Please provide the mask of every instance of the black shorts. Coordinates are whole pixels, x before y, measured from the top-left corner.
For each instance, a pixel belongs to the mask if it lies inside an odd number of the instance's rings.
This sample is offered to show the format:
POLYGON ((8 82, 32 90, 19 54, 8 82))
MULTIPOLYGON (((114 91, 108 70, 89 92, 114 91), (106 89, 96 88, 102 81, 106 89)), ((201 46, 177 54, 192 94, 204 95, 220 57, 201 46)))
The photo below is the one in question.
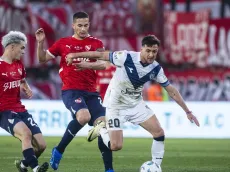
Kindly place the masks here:
POLYGON ((98 92, 91 92, 76 90, 64 90, 66 91, 62 91, 62 98, 65 105, 68 110, 70 110, 71 113, 73 118, 75 119, 76 118, 75 115, 78 110, 83 109, 88 109, 90 113, 91 117, 91 120, 87 123, 91 126, 93 126, 94 121, 98 118, 102 116, 105 116, 105 109, 102 105, 102 100, 98 92))
POLYGON ((30 130, 33 136, 34 135, 40 133, 41 133, 41 131, 40 129, 33 119, 32 115, 30 115, 27 111, 23 112, 16 112, 8 110, 9 111, 6 111, 0 112, 0 127, 4 129, 9 133, 14 136, 14 132, 13 129, 16 124, 21 121, 25 123, 30 130))

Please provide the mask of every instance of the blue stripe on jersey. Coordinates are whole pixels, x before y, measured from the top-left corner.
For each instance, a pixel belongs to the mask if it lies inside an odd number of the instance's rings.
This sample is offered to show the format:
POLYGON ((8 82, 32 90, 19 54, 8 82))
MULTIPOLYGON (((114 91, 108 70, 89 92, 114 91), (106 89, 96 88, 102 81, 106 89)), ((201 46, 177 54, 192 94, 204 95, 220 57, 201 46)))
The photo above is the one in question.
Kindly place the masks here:
POLYGON ((155 77, 156 77, 159 72, 161 68, 160 64, 159 66, 158 64, 155 68, 154 67, 151 71, 141 78, 139 78, 136 67, 135 66, 133 62, 132 58, 130 54, 127 54, 127 56, 126 60, 124 64, 126 70, 127 76, 128 74, 129 79, 134 87, 136 89, 141 86, 145 84, 148 80, 149 81, 155 77))
POLYGON ((165 87, 171 84, 170 83, 167 79, 167 81, 163 83, 161 83, 159 84, 163 87, 165 87))
POLYGON ((109 61, 115 65, 113 61, 113 53, 115 52, 109 52, 109 61))

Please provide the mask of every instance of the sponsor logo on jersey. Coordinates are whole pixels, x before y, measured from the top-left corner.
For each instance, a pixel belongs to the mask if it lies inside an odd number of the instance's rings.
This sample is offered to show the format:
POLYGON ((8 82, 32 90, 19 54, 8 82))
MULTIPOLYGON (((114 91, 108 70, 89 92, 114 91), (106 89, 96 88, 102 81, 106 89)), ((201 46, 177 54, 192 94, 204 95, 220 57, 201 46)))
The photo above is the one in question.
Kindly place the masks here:
POLYGON ((134 99, 139 99, 142 93, 142 92, 127 88, 125 89, 127 90, 121 90, 121 93, 125 95, 128 95, 134 99))
POLYGON ((7 76, 8 78, 7 71, 6 73, 2 73, 3 76, 7 76))
POLYGON ((83 101, 81 100, 83 99, 79 98, 74 101, 77 103, 81 103, 83 101))
POLYGON ((12 76, 15 76, 16 72, 10 72, 11 77, 12 76))
POLYGON ((81 50, 83 48, 79 46, 75 46, 74 49, 77 50, 81 50))
POLYGON ((71 45, 69 46, 70 45, 66 45, 67 48, 71 49, 71 45))
POLYGON ((3 91, 6 91, 7 89, 11 89, 15 88, 20 87, 21 80, 17 80, 17 81, 8 82, 3 85, 3 91))

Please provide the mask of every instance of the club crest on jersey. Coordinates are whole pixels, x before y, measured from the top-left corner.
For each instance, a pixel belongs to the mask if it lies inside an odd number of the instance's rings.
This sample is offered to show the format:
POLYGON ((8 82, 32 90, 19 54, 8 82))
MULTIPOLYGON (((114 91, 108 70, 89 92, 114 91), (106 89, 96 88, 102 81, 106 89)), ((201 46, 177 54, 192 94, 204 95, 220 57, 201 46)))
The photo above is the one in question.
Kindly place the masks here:
POLYGON ((77 103, 81 103, 83 101, 81 100, 83 99, 79 98, 74 101, 77 103))
POLYGON ((18 69, 19 74, 22 75, 22 70, 20 69, 18 69))
POLYGON ((155 75, 154 74, 150 74, 149 78, 151 79, 149 80, 153 80, 155 75))
POLYGON ((91 45, 86 45, 85 48, 86 51, 89 51, 91 49, 91 45))

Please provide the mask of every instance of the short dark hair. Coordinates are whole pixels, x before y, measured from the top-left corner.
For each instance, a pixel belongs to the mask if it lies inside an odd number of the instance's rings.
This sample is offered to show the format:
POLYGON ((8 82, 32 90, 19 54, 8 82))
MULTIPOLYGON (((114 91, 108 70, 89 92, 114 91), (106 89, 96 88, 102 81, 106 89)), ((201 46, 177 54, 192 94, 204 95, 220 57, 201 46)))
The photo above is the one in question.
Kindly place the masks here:
POLYGON ((80 11, 82 12, 78 12, 73 15, 73 21, 77 20, 75 19, 84 18, 89 18, 89 16, 86 12, 80 11))
POLYGON ((159 46, 160 46, 160 40, 154 35, 149 35, 145 36, 142 40, 142 46, 146 45, 150 47, 156 44, 159 46))

